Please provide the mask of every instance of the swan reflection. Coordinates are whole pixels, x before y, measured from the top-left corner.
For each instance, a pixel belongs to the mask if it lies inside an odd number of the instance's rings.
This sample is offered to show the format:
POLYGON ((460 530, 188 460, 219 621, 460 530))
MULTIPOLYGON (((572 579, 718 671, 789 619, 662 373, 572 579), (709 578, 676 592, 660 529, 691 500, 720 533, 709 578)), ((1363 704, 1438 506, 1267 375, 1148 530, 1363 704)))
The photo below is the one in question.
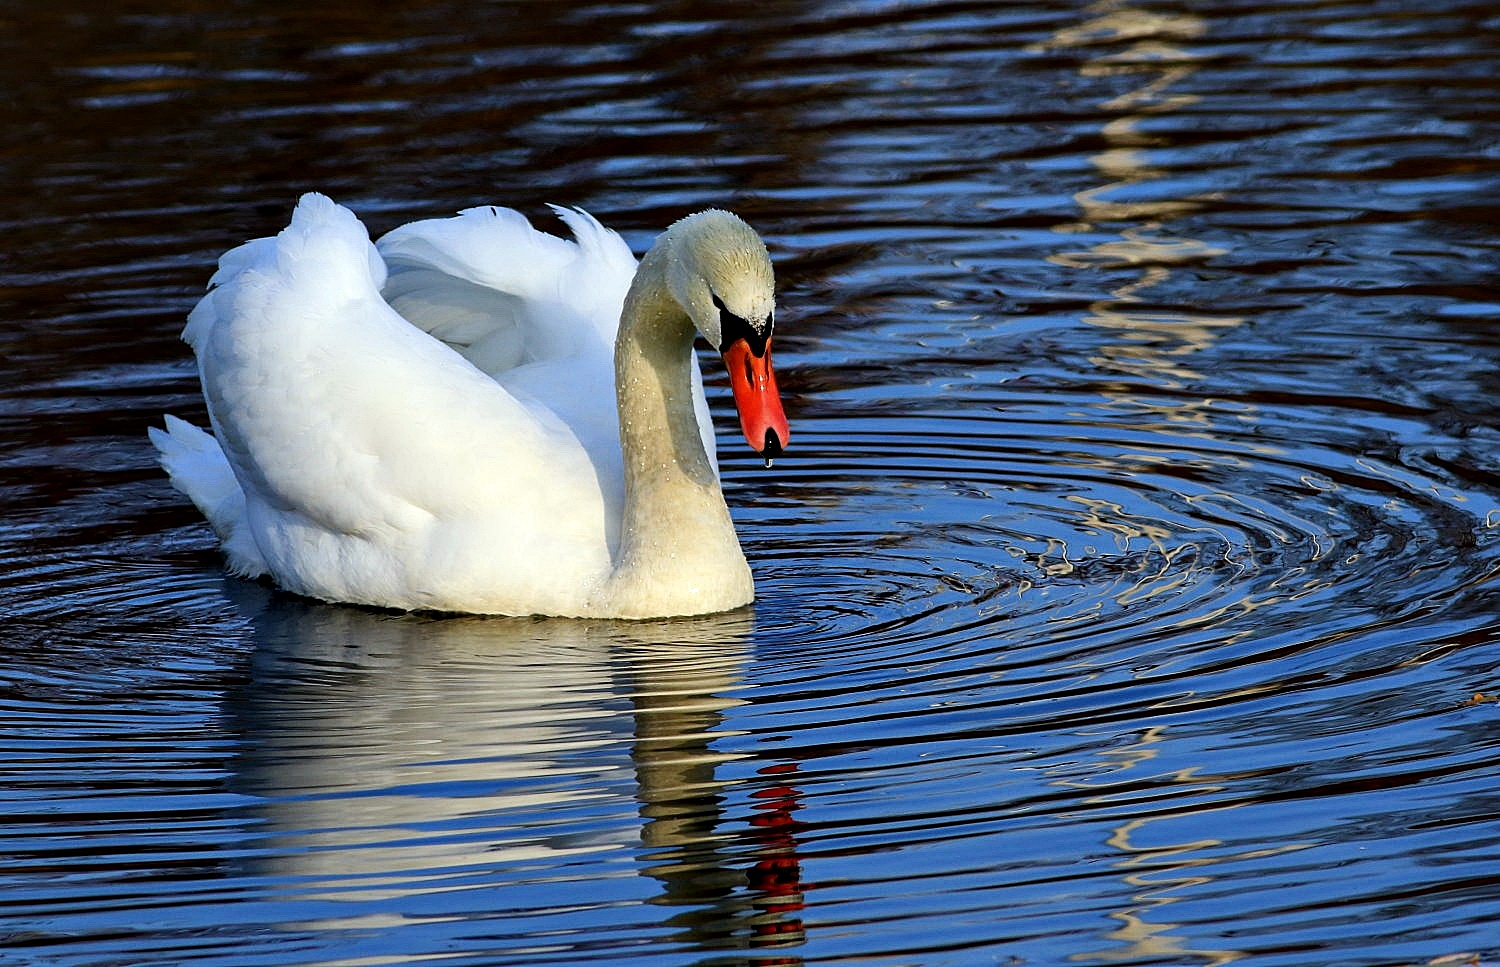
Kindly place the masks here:
MULTIPOLYGON (((226 709, 244 742, 231 783, 249 797, 260 840, 247 862, 293 910, 285 919, 298 930, 329 931, 447 923, 459 939, 468 936, 465 921, 492 920, 501 913, 521 930, 565 936, 571 911, 657 904, 675 908, 665 927, 668 939, 714 949, 796 942, 801 933, 787 889, 758 872, 767 864, 797 864, 787 821, 769 838, 756 820, 739 831, 725 820, 730 787, 717 773, 735 755, 715 749, 748 655, 750 613, 637 623, 400 615, 323 605, 249 587, 255 647, 246 681, 229 695, 226 709)), ((475 933, 493 943, 494 923, 475 933)))

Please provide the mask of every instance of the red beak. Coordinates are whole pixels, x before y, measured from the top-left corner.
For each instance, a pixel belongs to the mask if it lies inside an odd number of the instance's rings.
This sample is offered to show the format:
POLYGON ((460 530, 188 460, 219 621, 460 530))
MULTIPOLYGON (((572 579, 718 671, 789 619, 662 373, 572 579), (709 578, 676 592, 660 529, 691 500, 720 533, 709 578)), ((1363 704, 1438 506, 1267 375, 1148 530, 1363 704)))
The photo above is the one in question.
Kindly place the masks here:
POLYGON ((771 341, 768 337, 762 355, 755 355, 746 339, 738 339, 725 348, 722 354, 728 370, 734 398, 745 438, 751 447, 765 457, 768 463, 782 452, 789 438, 789 427, 781 402, 772 364, 771 341))

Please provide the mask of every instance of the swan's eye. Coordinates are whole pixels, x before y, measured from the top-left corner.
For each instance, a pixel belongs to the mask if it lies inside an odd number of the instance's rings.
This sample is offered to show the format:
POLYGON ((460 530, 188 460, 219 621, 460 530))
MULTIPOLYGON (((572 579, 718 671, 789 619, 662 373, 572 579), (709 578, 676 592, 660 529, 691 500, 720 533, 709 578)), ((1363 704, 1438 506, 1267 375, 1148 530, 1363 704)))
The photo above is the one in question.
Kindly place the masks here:
POLYGON ((764 356, 770 325, 763 331, 742 317, 730 311, 716 293, 711 293, 712 300, 719 313, 721 336, 721 349, 726 348, 739 340, 744 340, 755 357, 764 356))

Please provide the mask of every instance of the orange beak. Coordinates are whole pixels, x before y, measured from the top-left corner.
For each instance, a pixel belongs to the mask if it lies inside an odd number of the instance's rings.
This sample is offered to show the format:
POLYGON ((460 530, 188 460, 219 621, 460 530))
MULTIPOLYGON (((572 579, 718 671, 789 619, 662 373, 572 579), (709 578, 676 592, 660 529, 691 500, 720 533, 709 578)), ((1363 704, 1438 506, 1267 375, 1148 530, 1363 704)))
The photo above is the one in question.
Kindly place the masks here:
POLYGON ((755 355, 746 339, 738 339, 725 348, 722 354, 727 367, 743 433, 750 446, 765 457, 767 464, 782 452, 789 438, 789 427, 781 402, 772 364, 771 341, 768 337, 762 355, 755 355))

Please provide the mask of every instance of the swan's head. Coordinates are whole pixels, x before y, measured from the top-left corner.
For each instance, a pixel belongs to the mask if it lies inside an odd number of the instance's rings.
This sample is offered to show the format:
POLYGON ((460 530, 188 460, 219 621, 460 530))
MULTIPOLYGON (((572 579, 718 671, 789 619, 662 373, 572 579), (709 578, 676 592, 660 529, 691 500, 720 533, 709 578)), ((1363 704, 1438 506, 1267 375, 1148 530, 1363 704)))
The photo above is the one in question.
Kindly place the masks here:
POLYGON ((721 210, 708 210, 686 217, 670 227, 666 234, 671 241, 667 275, 669 289, 703 336, 724 358, 744 434, 750 446, 770 461, 781 453, 789 438, 788 424, 783 410, 771 360, 771 348, 774 317, 774 277, 769 255, 759 235, 739 217, 721 210))

